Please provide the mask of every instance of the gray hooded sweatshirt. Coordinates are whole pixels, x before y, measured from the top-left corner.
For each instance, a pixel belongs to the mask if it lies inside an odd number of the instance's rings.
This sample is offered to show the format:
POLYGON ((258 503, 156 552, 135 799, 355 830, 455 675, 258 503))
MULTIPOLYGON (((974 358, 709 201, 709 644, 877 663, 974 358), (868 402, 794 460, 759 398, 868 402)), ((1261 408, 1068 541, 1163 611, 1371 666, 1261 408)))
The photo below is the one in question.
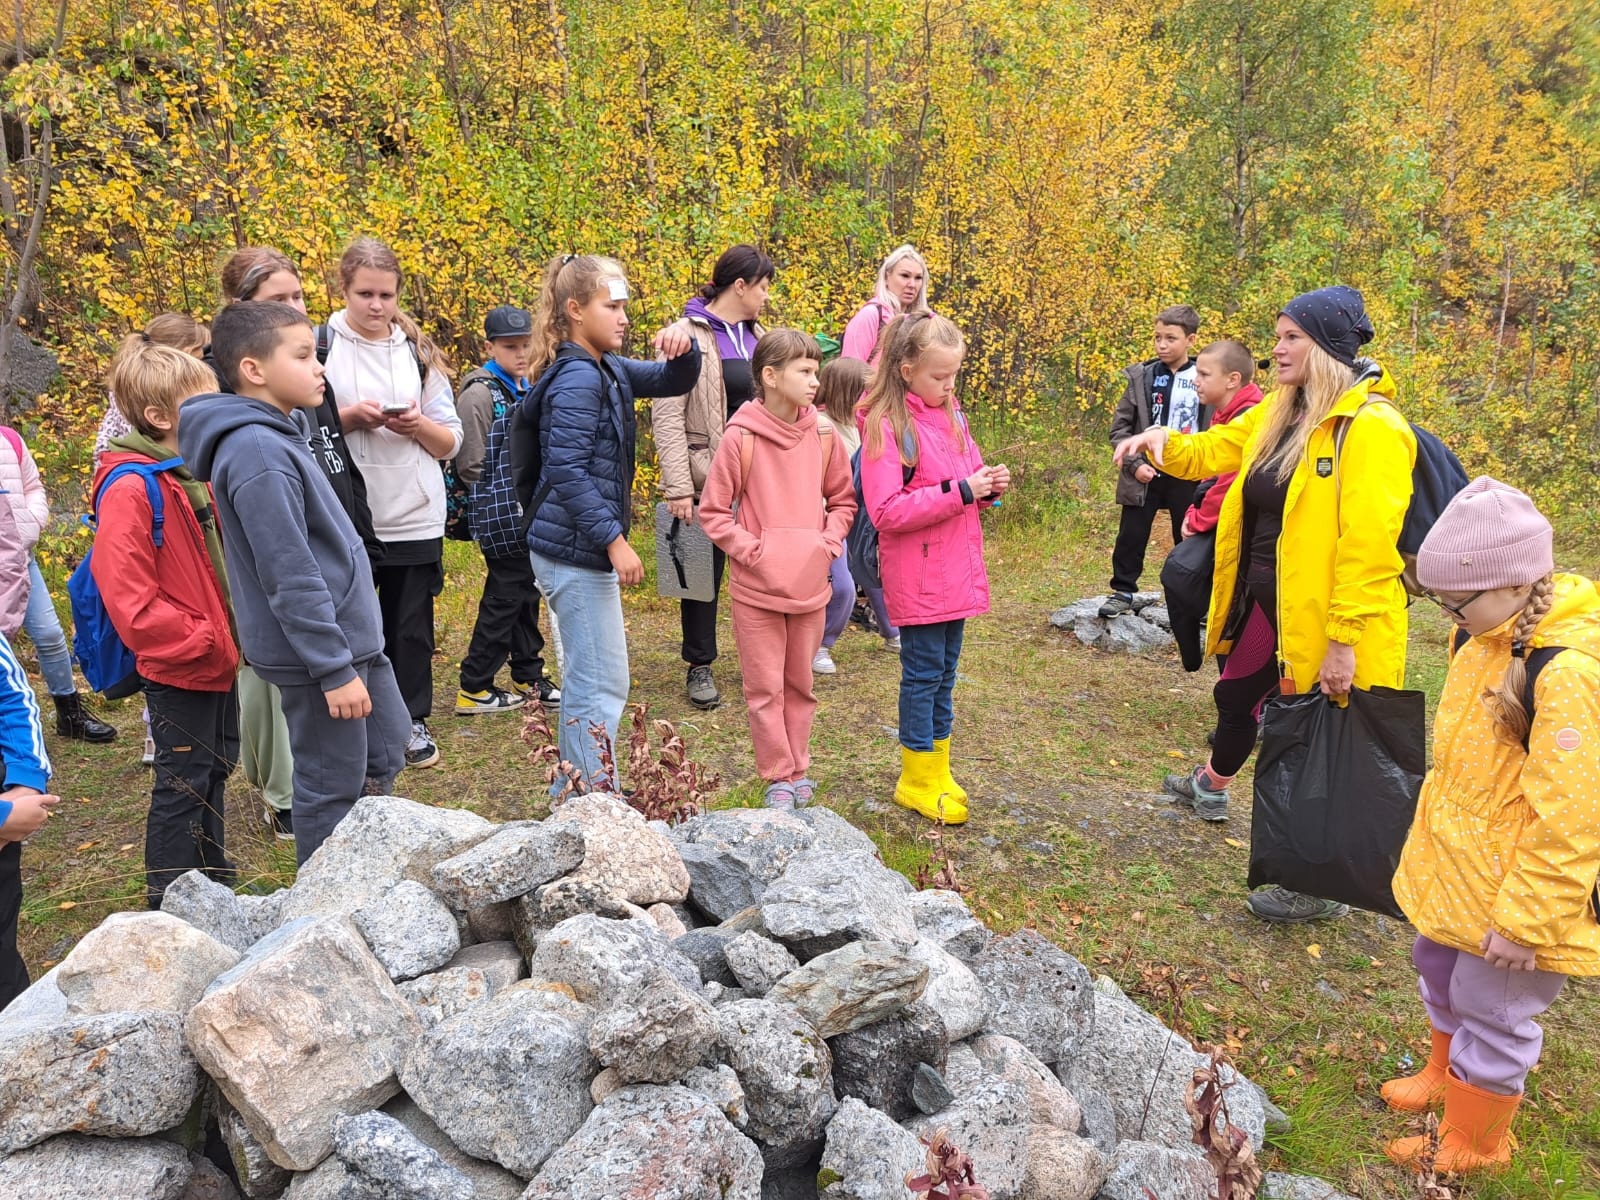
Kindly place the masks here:
POLYGON ((361 539, 294 421, 270 405, 238 395, 215 394, 190 399, 182 408, 178 432, 179 450, 194 477, 211 482, 223 531, 223 543, 244 658, 264 680, 281 685, 317 683, 327 692, 356 678, 355 665, 376 659, 383 649, 381 618, 370 563, 361 539))

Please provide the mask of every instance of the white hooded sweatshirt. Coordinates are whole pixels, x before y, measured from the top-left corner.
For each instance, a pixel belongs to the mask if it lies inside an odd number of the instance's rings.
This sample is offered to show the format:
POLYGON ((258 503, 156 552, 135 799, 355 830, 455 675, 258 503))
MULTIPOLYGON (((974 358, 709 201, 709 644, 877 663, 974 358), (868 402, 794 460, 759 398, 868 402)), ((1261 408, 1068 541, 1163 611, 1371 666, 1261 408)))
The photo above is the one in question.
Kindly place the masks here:
POLYGON ((363 400, 419 402, 423 415, 454 433, 450 451, 436 460, 414 439, 383 428, 345 431, 352 456, 365 481, 375 532, 384 543, 422 541, 443 537, 446 518, 445 488, 439 461, 453 458, 461 445, 462 429, 449 380, 442 371, 429 368, 425 385, 419 377, 417 358, 402 329, 392 325, 388 338, 374 341, 354 333, 343 310, 332 315, 328 323, 333 336, 324 369, 341 410, 363 400))

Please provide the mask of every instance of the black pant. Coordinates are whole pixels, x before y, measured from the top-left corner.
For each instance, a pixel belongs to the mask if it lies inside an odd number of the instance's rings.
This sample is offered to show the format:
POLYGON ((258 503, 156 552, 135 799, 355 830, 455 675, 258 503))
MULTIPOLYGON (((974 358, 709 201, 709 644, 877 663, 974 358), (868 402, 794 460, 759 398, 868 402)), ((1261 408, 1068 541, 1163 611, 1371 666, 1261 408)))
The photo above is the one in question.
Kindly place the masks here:
POLYGON ((714 598, 710 601, 680 600, 680 611, 682 634, 682 658, 689 666, 710 665, 718 656, 717 635, 718 600, 727 557, 719 547, 713 549, 714 598))
POLYGON ((239 760, 238 691, 214 692, 197 691, 144 680, 143 686, 156 753, 145 849, 147 899, 150 909, 159 909, 165 888, 183 872, 198 868, 217 881, 231 884, 238 871, 224 854, 224 784, 239 760))
POLYGON ((433 694, 432 661, 435 645, 434 618, 434 598, 442 591, 444 575, 441 560, 408 564, 386 564, 380 561, 373 569, 383 623, 385 656, 391 661, 396 680, 410 716, 414 722, 431 716, 433 694))
POLYGON ((512 680, 525 684, 535 684, 544 676, 544 639, 538 628, 540 597, 529 557, 525 555, 486 558, 486 576, 473 632, 460 672, 460 688, 473 693, 492 687, 497 671, 509 660, 512 680))
POLYGON ((1168 509, 1174 545, 1182 540, 1181 526, 1185 515, 1193 500, 1196 484, 1159 473, 1147 486, 1145 501, 1141 506, 1123 506, 1112 561, 1111 590, 1130 594, 1137 591, 1156 510, 1168 509))
POLYGON ((17 948, 17 928, 22 895, 20 871, 21 842, 7 842, 0 846, 0 1010, 30 985, 30 980, 25 964, 17 948))

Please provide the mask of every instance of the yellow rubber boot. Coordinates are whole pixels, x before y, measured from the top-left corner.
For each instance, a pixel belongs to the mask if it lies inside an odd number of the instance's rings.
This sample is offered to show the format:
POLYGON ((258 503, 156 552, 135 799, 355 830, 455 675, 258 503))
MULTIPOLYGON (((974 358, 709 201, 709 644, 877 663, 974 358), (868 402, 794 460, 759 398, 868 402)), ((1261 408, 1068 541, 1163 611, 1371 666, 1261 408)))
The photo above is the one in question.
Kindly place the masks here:
POLYGON ((1389 1107, 1398 1111, 1417 1113, 1425 1112, 1440 1105, 1445 1098, 1451 1036, 1434 1029, 1432 1033, 1432 1050, 1429 1060, 1418 1074, 1386 1081, 1381 1088, 1381 1096, 1389 1107))
MULTIPOLYGON (((1439 1145, 1433 1169, 1441 1173, 1456 1173, 1503 1167, 1510 1162, 1515 1143, 1510 1131, 1513 1118, 1522 1100, 1522 1094, 1504 1095, 1475 1088, 1451 1074, 1446 1076, 1444 1114, 1439 1126, 1439 1145)), ((1387 1157, 1403 1166, 1415 1165, 1428 1150, 1428 1137, 1420 1136, 1393 1141, 1386 1148, 1387 1157)))
POLYGON ((950 765, 950 738, 946 738, 933 741, 934 753, 939 756, 939 763, 943 779, 943 787, 955 801, 964 806, 968 803, 968 793, 953 777, 950 765))
POLYGON ((931 820, 950 825, 965 823, 968 816, 966 806, 958 801, 948 791, 939 753, 935 751, 920 752, 901 746, 902 770, 893 795, 894 802, 931 820))

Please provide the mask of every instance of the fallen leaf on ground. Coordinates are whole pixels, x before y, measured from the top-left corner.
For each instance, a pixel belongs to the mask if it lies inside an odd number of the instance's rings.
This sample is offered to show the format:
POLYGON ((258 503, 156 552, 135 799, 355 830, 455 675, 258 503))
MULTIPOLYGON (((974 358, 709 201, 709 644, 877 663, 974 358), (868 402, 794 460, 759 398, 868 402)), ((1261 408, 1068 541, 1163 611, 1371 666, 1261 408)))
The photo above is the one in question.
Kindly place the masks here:
POLYGON ((80 844, 76 848, 76 852, 81 852, 89 850, 99 844, 97 840, 90 840, 80 844))
POLYGON ((58 906, 59 910, 65 911, 73 909, 77 906, 75 901, 63 901, 58 906))
POLYGON ((1306 946, 1306 951, 1312 958, 1320 959, 1322 954, 1322 949, 1319 944, 1313 943, 1306 946))
POLYGON ((1228 837, 1224 839, 1227 845, 1237 848, 1246 848, 1246 844, 1238 839, 1232 837, 1228 837))

